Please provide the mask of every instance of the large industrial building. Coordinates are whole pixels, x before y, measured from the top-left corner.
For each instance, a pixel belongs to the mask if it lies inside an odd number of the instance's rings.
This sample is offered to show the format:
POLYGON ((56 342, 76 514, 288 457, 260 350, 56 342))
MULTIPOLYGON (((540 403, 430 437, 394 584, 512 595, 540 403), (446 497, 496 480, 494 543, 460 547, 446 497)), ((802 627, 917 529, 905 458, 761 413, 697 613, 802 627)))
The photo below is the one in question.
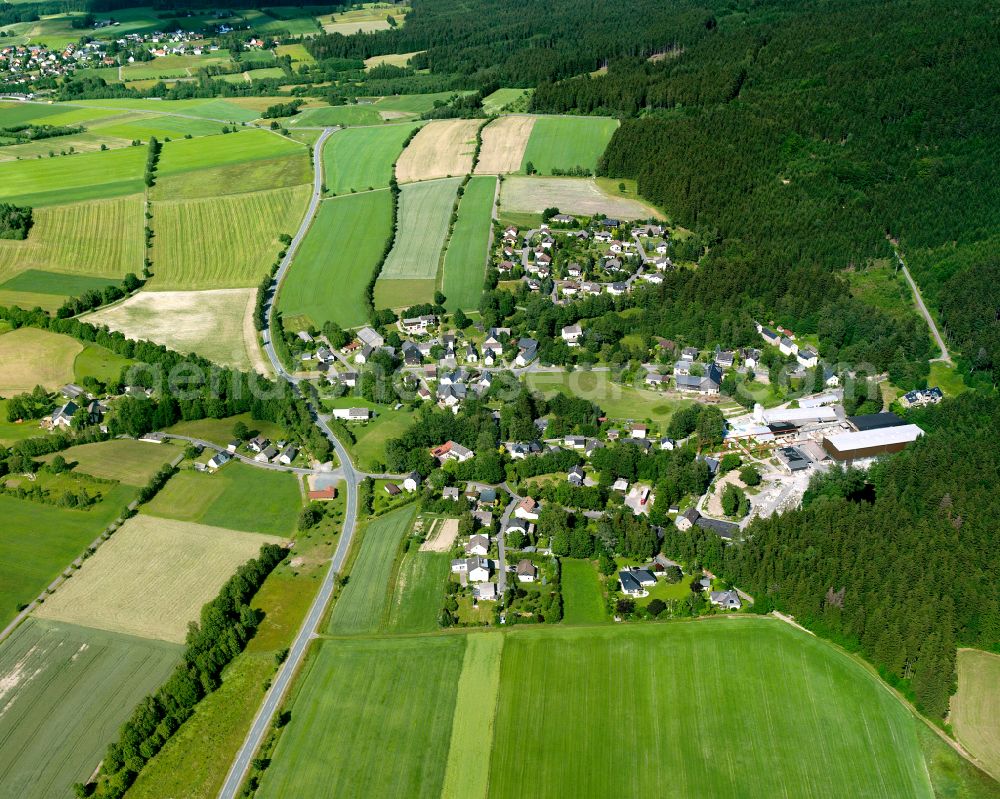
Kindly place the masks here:
POLYGON ((903 425, 871 429, 855 432, 845 432, 824 437, 823 446, 833 459, 839 461, 847 461, 871 457, 900 451, 923 435, 922 429, 912 423, 903 425))

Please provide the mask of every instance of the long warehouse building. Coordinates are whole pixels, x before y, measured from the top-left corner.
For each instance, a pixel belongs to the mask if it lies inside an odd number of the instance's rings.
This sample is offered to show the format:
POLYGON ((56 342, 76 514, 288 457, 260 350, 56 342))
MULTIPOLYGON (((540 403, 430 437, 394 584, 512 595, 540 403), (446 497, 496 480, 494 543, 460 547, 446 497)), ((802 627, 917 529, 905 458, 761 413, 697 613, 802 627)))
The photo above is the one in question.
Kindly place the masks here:
POLYGON ((898 426, 831 435, 823 439, 823 446, 834 460, 843 461, 866 458, 900 451, 923 435, 923 430, 916 425, 909 424, 898 426))

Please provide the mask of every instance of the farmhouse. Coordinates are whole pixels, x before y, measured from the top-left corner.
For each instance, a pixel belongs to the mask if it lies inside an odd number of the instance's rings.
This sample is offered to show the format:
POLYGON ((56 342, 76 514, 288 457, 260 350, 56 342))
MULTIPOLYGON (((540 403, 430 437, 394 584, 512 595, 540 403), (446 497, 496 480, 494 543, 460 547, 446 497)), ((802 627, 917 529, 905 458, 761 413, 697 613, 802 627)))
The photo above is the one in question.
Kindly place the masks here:
POLYGON ((362 327, 357 334, 357 339, 364 345, 373 349, 381 348, 384 344, 384 338, 376 331, 370 327, 362 327))
POLYGON ((77 404, 73 401, 69 401, 57 409, 51 414, 50 423, 52 428, 60 427, 69 428, 72 423, 72 419, 78 408, 77 404))
POLYGON ((719 393, 722 381, 721 371, 715 363, 707 364, 704 376, 686 375, 682 374, 676 376, 675 380, 678 390, 687 391, 704 395, 714 395, 719 393))
POLYGON ((526 559, 521 559, 516 566, 516 574, 518 581, 522 582, 531 583, 535 581, 536 577, 536 568, 530 560, 526 559))

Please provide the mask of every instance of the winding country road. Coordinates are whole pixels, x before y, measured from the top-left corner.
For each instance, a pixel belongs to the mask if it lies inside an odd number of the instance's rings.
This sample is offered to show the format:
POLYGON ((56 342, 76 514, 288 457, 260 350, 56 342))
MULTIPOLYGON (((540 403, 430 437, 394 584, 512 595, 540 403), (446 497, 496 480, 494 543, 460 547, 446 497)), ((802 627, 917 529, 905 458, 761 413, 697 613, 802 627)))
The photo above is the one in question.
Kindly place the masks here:
MULTIPOLYGON (((364 475, 356 471, 347 450, 335 436, 324 418, 313 408, 314 421, 330 441, 336 451, 347 488, 347 505, 343 529, 336 549, 320 588, 282 666, 273 681, 219 793, 219 799, 235 799, 250 770, 253 757, 271 728, 271 724, 306 653, 310 640, 316 632, 333 594, 337 576, 342 568, 350 548, 356 526, 359 479, 364 475)), ((323 179, 322 164, 322 145, 336 129, 327 127, 314 145, 314 182, 312 198, 299 230, 293 238, 275 276, 274 284, 266 305, 266 316, 269 326, 265 349, 277 375, 296 387, 299 381, 288 373, 278 358, 271 343, 273 322, 272 305, 297 248, 307 232, 321 200, 323 179)))

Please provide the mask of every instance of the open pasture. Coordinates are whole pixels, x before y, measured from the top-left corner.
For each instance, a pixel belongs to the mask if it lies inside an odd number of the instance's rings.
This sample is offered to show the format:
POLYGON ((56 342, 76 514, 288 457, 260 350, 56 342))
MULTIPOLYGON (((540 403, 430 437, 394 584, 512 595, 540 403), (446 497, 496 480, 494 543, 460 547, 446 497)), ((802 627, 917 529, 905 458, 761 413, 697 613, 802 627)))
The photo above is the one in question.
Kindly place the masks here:
POLYGON ((90 543, 100 535, 109 523, 116 519, 134 497, 134 488, 118 486, 105 491, 102 501, 88 510, 69 510, 0 494, 0 517, 4 521, 0 528, 0 625, 4 626, 17 614, 17 606, 31 602, 78 557, 90 543))
POLYGON ((133 339, 146 339, 186 354, 193 352, 221 365, 250 371, 260 359, 256 330, 251 323, 258 289, 236 288, 199 291, 140 291, 122 302, 100 310, 85 317, 92 324, 105 325, 133 339))
POLYGON ((230 134, 192 139, 180 139, 164 143, 158 168, 158 177, 165 177, 199 169, 273 158, 300 153, 303 149, 302 145, 268 131, 253 129, 230 134))
POLYGON ((45 273, 19 280, 14 285, 0 284, 0 290, 74 295, 92 287, 74 283, 73 278, 107 278, 117 282, 128 272, 139 274, 142 270, 144 250, 142 197, 136 196, 36 209, 33 214, 34 224, 25 240, 0 239, 0 282, 29 270, 45 273), (64 286, 54 273, 66 273, 64 286))
POLYGON ((933 797, 911 713, 864 668, 826 643, 769 619, 740 619, 615 629, 557 629, 509 634, 505 643, 489 783, 489 796, 603 796, 622 791, 630 795, 657 795, 666 784, 677 796, 804 797, 933 797), (524 724, 524 707, 535 708, 532 724, 524 724))
POLYGON ((592 624, 607 621, 607 613, 601 593, 602 587, 596 570, 590 561, 566 558, 561 560, 561 586, 564 604, 563 621, 567 624, 592 624))
POLYGON ((254 435, 259 434, 272 439, 281 437, 282 429, 272 422, 254 420, 248 412, 239 415, 217 419, 209 418, 179 422, 165 429, 165 432, 201 439, 215 444, 224 448, 233 438, 233 427, 238 422, 243 422, 254 435))
POLYGON ((154 205, 153 273, 149 288, 159 290, 192 290, 256 286, 273 262, 280 247, 278 236, 283 233, 293 234, 298 228, 310 194, 310 186, 302 186, 192 200, 159 202, 154 205))
POLYGON ((93 133, 111 137, 116 137, 127 143, 134 139, 140 139, 146 143, 152 135, 164 142, 167 138, 177 139, 188 134, 196 137, 220 134, 224 123, 209 120, 162 114, 130 112, 88 127, 93 133))
POLYGON ((290 57, 293 63, 314 63, 315 60, 305 47, 305 44, 285 44, 276 47, 276 55, 279 57, 286 55, 290 57))
POLYGON ((231 195, 302 185, 311 182, 312 173, 308 154, 304 149, 298 153, 266 159, 200 169, 158 179, 150 194, 152 200, 171 200, 194 199, 231 195))
POLYGON ((410 532, 415 512, 415 506, 411 504, 369 522, 365 528, 360 547, 347 584, 333 608, 327 630, 330 634, 345 635, 373 632, 379 627, 388 602, 389 580, 401 540, 410 532))
POLYGON ((405 185, 400 190, 398 231, 393 248, 384 264, 380 277, 385 280, 400 279, 433 279, 437 276, 439 262, 461 178, 452 178, 405 185))
POLYGON ((438 629, 438 619, 445 599, 445 587, 450 568, 450 552, 420 552, 416 546, 412 546, 401 561, 390 603, 386 631, 392 633, 413 633, 432 632, 438 629))
POLYGON ((382 118, 372 105, 340 105, 312 108, 302 111, 287 120, 285 124, 290 128, 305 126, 356 126, 379 125, 383 123, 382 118))
POLYGON ((560 177, 549 178, 510 176, 504 182, 501 192, 501 199, 503 210, 518 213, 540 213, 547 207, 557 207, 564 213, 586 215, 606 215, 614 218, 630 220, 663 217, 656 209, 641 201, 605 193, 593 179, 560 177))
POLYGON ((665 424, 677 409, 689 404, 689 400, 668 399, 653 391, 612 382, 607 372, 592 372, 578 370, 571 373, 536 373, 527 375, 527 383, 530 388, 550 396, 556 391, 590 400, 599 406, 612 419, 647 419, 655 423, 665 424))
POLYGON ((58 589, 36 613, 41 617, 69 623, 83 624, 105 630, 180 643, 184 641, 188 623, 198 619, 202 606, 216 596, 223 583, 246 561, 256 556, 262 544, 269 540, 278 542, 282 539, 202 525, 140 515, 130 519, 88 559, 74 577, 58 589))
MULTIPOLYGON (((76 463, 76 470, 99 478, 116 481, 138 487, 145 485, 160 468, 178 456, 182 451, 171 443, 157 444, 127 439, 113 439, 70 447, 60 453, 68 463, 76 463)), ((39 459, 47 462, 53 458, 54 454, 39 459)))
POLYGON ((432 110, 437 102, 446 103, 456 96, 468 94, 468 91, 447 91, 435 93, 404 95, 395 95, 373 98, 376 106, 381 112, 419 115, 432 110))
POLYGON ((143 507, 143 512, 152 516, 258 533, 291 537, 295 533, 297 517, 302 503, 297 478, 291 473, 269 470, 233 461, 214 474, 185 470, 175 475, 153 500, 143 507))
POLYGON ((299 689, 289 725, 284 731, 258 793, 260 797, 367 795, 435 799, 440 798, 455 708, 456 684, 462 671, 465 636, 386 640, 324 641, 315 643, 299 689))
POLYGON ((403 144, 414 128, 414 124, 394 124, 381 127, 339 131, 329 138, 324 146, 323 155, 324 181, 329 191, 337 195, 374 188, 388 187, 392 176, 393 163, 402 151, 403 144))
POLYGON ((525 150, 536 121, 535 117, 524 115, 512 115, 498 118, 485 126, 482 133, 482 145, 479 158, 475 168, 476 174, 500 174, 520 171, 525 150))
POLYGON ((102 144, 108 148, 122 148, 130 146, 130 140, 110 135, 99 129, 94 132, 86 132, 10 145, 0 148, 0 162, 45 158, 49 158, 51 153, 59 154, 72 148, 78 154, 100 151, 102 144))
POLYGON ((134 362, 97 344, 86 343, 82 352, 78 354, 74 362, 74 372, 75 382, 81 383, 88 375, 103 383, 111 383, 117 380, 121 373, 122 368, 134 362))
POLYGON ((365 69, 369 70, 376 66, 387 65, 401 67, 406 67, 412 58, 423 51, 415 51, 407 53, 398 53, 379 55, 373 56, 365 59, 365 69))
POLYGON ((15 394, 29 392, 38 384, 49 390, 54 390, 74 379, 73 362, 84 346, 73 338, 33 328, 23 327, 0 335, 0 396, 8 397, 15 394))
POLYGON ((991 774, 1000 780, 1000 695, 997 690, 1000 680, 1000 655, 974 649, 960 649, 958 653, 958 690, 952 699, 950 719, 958 741, 981 762, 991 774))
POLYGON ((598 161, 619 124, 617 120, 608 118, 575 116, 542 116, 537 118, 524 152, 522 170, 530 163, 540 174, 547 175, 557 169, 566 170, 581 168, 592 171, 596 169, 598 161))
POLYGON ((396 178, 401 183, 464 175, 472 170, 476 141, 476 133, 482 121, 473 119, 434 120, 422 127, 400 156, 396 164, 396 178))
POLYGON ((367 316, 364 292, 382 254, 391 231, 391 197, 388 189, 354 195, 347 195, 324 201, 297 253, 280 291, 278 307, 287 316, 306 315, 318 328, 331 319, 346 328, 366 324, 367 316))
POLYGON ((125 720, 140 700, 160 686, 169 676, 181 656, 182 646, 36 619, 28 619, 0 647, 0 761, 0 795, 22 799, 42 799, 69 795, 72 783, 87 780, 125 720))
POLYGON ((106 198, 141 192, 143 188, 142 178, 147 154, 147 147, 129 147, 121 149, 48 158, 0 163, 0 201, 33 206, 43 206, 106 198))
POLYGON ((205 67, 226 65, 230 59, 229 51, 224 49, 199 55, 169 55, 157 57, 150 61, 132 63, 122 67, 122 77, 126 80, 153 79, 163 78, 188 77, 195 75, 196 71, 205 67))
POLYGON ((375 291, 375 308, 391 308, 402 309, 416 304, 433 302, 437 286, 436 278, 410 279, 379 279, 376 284, 375 291))
POLYGON ((458 217, 451 236, 444 261, 443 292, 447 298, 446 308, 451 311, 458 309, 469 310, 478 309, 484 281, 497 179, 492 176, 473 177, 466 186, 458 207, 458 217))
POLYGON ((265 101, 265 108, 274 102, 269 98, 254 98, 216 98, 173 100, 161 100, 153 98, 130 98, 92 99, 75 101, 74 105, 95 108, 108 108, 122 110, 152 111, 163 114, 174 114, 224 122, 251 122, 260 115, 253 107, 265 101), (245 104, 246 100, 254 101, 249 105, 245 104))

